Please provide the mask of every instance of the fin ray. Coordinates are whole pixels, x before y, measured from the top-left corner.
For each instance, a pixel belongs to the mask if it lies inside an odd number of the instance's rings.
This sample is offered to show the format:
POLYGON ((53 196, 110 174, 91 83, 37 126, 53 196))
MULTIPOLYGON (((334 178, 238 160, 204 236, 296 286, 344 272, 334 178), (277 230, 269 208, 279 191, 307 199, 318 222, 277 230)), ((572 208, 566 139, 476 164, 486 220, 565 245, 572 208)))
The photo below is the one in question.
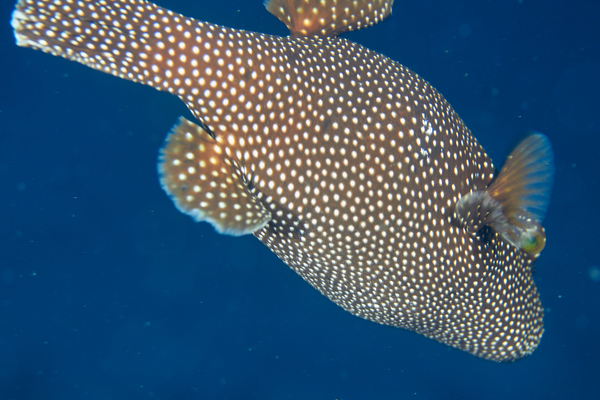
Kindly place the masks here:
POLYGON ((545 135, 537 133, 527 137, 511 152, 497 178, 488 189, 492 197, 501 202, 509 219, 511 214, 524 212, 538 222, 542 221, 548 207, 553 179, 554 169, 553 155, 550 143, 545 135))

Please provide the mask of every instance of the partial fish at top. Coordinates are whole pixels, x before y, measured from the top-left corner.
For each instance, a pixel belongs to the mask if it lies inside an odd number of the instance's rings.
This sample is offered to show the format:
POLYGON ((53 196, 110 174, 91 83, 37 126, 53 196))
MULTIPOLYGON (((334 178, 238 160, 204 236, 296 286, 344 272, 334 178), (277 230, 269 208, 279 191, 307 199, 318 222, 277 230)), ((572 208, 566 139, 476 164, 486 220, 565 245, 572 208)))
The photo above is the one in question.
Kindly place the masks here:
POLYGON ((533 353, 543 334, 543 309, 532 276, 532 266, 545 244, 545 232, 540 224, 548 205, 554 162, 549 141, 541 134, 530 135, 511 153, 503 169, 496 175, 492 161, 445 99, 427 82, 397 62, 340 37, 340 33, 377 23, 390 15, 393 0, 267 0, 266 8, 290 27, 291 37, 280 37, 224 27, 192 19, 142 0, 19 0, 11 21, 18 44, 72 60, 105 72, 175 94, 185 102, 200 124, 181 118, 167 138, 159 163, 160 182, 181 211, 211 224, 220 232, 233 235, 253 233, 291 268, 331 300, 353 314, 375 322, 405 328, 486 359, 508 362, 533 353))

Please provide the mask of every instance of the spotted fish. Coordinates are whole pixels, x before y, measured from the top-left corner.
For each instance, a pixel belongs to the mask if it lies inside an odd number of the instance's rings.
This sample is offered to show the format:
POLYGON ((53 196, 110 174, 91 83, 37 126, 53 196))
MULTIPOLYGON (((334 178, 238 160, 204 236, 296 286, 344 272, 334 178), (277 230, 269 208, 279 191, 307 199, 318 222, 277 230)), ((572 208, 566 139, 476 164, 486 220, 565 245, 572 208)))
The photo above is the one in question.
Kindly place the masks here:
POLYGON ((392 0, 266 0, 266 8, 287 25, 291 33, 288 38, 229 28, 189 18, 143 0, 19 0, 11 18, 17 44, 76 61, 98 70, 173 93, 184 101, 198 121, 179 120, 168 136, 159 161, 160 182, 179 210, 199 221, 210 222, 218 232, 233 235, 254 234, 298 274, 335 303, 356 316, 380 323, 408 329, 483 358, 498 361, 514 360, 534 352, 543 334, 543 309, 532 276, 532 265, 545 245, 545 233, 540 223, 547 208, 553 175, 553 156, 547 137, 533 133, 515 148, 498 174, 492 161, 445 99, 425 80, 395 61, 337 35, 377 23, 391 14, 392 0))

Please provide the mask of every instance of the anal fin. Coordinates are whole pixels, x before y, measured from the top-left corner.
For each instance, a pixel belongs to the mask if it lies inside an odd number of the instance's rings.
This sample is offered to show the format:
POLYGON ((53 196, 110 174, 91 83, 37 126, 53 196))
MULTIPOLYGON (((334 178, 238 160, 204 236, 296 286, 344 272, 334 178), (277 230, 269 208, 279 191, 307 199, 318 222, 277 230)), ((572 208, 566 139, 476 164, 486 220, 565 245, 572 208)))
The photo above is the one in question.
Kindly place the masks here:
POLYGON ((161 152, 158 167, 162 187, 170 196, 179 210, 191 216, 197 221, 205 221, 211 223, 219 233, 237 236, 252 233, 264 227, 271 219, 270 213, 253 193, 251 188, 246 184, 240 171, 226 155, 221 145, 202 127, 181 117, 168 136, 161 152))

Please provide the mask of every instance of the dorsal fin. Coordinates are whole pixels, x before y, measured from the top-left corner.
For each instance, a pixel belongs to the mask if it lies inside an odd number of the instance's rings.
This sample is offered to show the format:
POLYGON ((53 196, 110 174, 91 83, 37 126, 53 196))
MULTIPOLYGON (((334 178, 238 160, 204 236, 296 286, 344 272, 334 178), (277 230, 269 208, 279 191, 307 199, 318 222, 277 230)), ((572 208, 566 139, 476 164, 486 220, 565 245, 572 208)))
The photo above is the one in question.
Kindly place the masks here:
POLYGON ((355 30, 375 24, 379 22, 391 14, 393 0, 265 0, 265 6, 269 12, 286 24, 292 36, 335 36, 345 32, 355 30))

